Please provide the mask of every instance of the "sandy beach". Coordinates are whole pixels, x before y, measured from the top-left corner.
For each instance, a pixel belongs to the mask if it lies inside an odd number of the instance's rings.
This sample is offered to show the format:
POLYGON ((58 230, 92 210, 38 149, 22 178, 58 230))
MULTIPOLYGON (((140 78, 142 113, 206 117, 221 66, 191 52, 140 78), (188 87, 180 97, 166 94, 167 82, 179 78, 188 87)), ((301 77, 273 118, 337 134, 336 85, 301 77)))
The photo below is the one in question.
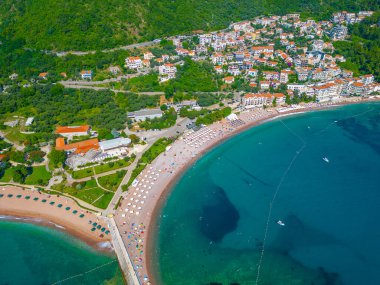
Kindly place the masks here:
POLYGON ((95 222, 103 228, 107 229, 107 223, 100 217, 79 207, 74 201, 66 197, 50 195, 34 190, 24 189, 20 187, 12 186, 4 186, 0 185, 0 215, 10 220, 39 224, 70 233, 72 235, 82 240, 91 246, 99 250, 109 250, 99 246, 99 243, 110 241, 110 236, 105 234, 106 230, 103 233, 100 228, 92 231, 95 222))
MULTIPOLYGON (((202 128, 197 131, 189 130, 175 141, 169 148, 142 171, 126 192, 123 193, 121 203, 115 212, 114 219, 123 244, 126 249, 140 284, 159 284, 156 273, 157 265, 153 263, 156 252, 155 246, 156 226, 160 217, 161 209, 173 186, 188 168, 205 153, 220 143, 245 130, 277 118, 290 115, 332 108, 341 105, 370 102, 376 100, 363 100, 358 97, 339 102, 324 104, 312 103, 283 108, 255 109, 243 111, 237 115, 237 119, 232 121, 224 120, 202 128)), ((50 195, 34 190, 8 185, 0 185, 0 215, 11 217, 33 218, 29 222, 33 222, 65 231, 84 241, 95 248, 100 249, 99 243, 111 240, 111 236, 107 234, 107 218, 96 215, 79 207, 74 201, 67 197, 50 195)))
POLYGON ((173 186, 185 171, 189 167, 207 151, 231 137, 245 130, 274 119, 295 114, 332 108, 342 105, 376 101, 353 98, 340 102, 324 104, 311 103, 292 108, 262 109, 254 109, 240 113, 237 120, 231 122, 224 120, 203 128, 196 132, 190 131, 186 133, 173 143, 170 149, 158 157, 137 177, 135 182, 123 196, 121 203, 115 214, 115 221, 133 265, 140 284, 159 284, 155 271, 157 266, 153 263, 155 251, 155 230, 162 206, 173 186))

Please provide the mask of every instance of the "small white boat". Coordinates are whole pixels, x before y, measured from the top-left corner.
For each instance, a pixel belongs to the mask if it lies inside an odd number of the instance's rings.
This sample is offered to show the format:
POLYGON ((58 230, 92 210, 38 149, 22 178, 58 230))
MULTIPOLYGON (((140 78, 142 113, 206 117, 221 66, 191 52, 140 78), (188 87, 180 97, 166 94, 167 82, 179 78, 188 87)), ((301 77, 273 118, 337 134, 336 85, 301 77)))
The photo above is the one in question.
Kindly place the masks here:
POLYGON ((328 163, 329 163, 329 159, 327 157, 323 157, 323 160, 328 163))
POLYGON ((280 220, 276 222, 278 223, 276 224, 279 224, 281 226, 285 226, 285 223, 280 220))

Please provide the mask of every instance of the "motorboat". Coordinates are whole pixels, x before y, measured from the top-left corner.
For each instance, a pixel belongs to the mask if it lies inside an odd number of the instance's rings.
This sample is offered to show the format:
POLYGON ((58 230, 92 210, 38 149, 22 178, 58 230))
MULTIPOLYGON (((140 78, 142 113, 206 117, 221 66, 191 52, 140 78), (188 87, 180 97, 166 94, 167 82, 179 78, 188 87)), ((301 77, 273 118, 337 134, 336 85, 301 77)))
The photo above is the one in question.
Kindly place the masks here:
POLYGON ((328 163, 329 163, 329 159, 327 157, 323 157, 323 160, 328 163))
POLYGON ((279 224, 281 226, 285 226, 285 223, 280 220, 276 222, 278 223, 276 224, 279 224))

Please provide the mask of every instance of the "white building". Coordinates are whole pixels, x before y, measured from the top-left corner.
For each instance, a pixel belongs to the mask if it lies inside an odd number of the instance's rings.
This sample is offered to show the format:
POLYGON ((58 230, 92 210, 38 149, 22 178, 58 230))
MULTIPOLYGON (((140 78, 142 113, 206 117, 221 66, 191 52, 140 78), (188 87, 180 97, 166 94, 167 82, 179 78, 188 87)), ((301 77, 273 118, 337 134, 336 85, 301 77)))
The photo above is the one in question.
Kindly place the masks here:
POLYGON ((89 79, 87 80, 91 80, 93 75, 92 70, 82 70, 80 74, 82 79, 84 80, 89 79))
POLYGON ((242 97, 242 105, 247 109, 253 108, 256 107, 262 107, 265 105, 271 105, 273 100, 272 97, 272 95, 268 93, 262 93, 258 94, 248 93, 242 97))
POLYGON ((240 75, 241 72, 240 71, 238 67, 239 66, 233 65, 231 66, 229 66, 228 69, 228 73, 234 76, 236 76, 240 75))
POLYGON ((160 109, 144 109, 146 110, 142 110, 134 112, 128 113, 128 117, 133 119, 137 121, 144 121, 147 119, 151 119, 158 118, 162 117, 163 113, 160 109))
POLYGON ((28 117, 25 123, 25 126, 29 126, 33 123, 34 119, 34 117, 28 117))
POLYGON ((150 60, 154 58, 155 57, 151 52, 147 52, 143 54, 144 59, 146 60, 150 60))
POLYGON ((327 83, 322 85, 317 86, 313 86, 316 98, 316 99, 318 102, 322 102, 333 101, 339 99, 340 94, 339 89, 337 84, 333 83, 327 83))
POLYGON ((127 59, 126 57, 125 63, 126 61, 126 66, 131 69, 137 69, 142 68, 143 64, 142 65, 142 61, 140 57, 128 57, 127 59))
POLYGON ((132 141, 128 138, 118 138, 110 140, 104 141, 99 142, 99 146, 103 153, 105 153, 111 156, 117 156, 124 155, 128 154, 128 146, 131 142, 132 141))
POLYGON ((159 67, 160 82, 164 82, 168 80, 173 79, 176 77, 177 68, 172 64, 168 63, 165 64, 160 66, 159 67))

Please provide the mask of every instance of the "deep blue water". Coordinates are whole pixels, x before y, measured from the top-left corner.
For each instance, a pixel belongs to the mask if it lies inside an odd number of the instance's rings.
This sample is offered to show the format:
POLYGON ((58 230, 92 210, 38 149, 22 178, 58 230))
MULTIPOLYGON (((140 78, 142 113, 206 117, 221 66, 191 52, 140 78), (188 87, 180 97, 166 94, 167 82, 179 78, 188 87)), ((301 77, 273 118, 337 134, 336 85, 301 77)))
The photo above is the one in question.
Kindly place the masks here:
POLYGON ((188 170, 174 188, 162 211, 158 226, 157 255, 155 263, 163 284, 339 284, 352 285, 361 284, 376 285, 380 283, 380 103, 347 106, 279 119, 248 130, 217 147, 204 156, 188 170), (285 226, 277 225, 278 220, 284 221, 285 226), (323 161, 324 156, 329 159, 329 163, 323 161))
POLYGON ((94 250, 82 242, 64 233, 51 229, 32 224, 12 222, 2 220, 0 223, 0 235, 1 239, 0 248, 0 285, 43 285, 47 284, 74 285, 101 285, 124 284, 122 274, 117 261, 116 256, 106 255, 94 250))

